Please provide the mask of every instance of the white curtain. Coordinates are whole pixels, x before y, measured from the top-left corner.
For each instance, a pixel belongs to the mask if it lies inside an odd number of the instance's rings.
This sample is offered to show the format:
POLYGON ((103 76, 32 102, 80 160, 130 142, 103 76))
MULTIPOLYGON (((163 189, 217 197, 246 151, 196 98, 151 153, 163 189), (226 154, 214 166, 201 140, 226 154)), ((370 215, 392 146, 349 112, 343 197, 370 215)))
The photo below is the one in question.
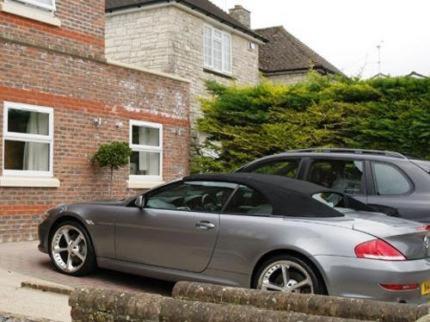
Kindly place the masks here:
MULTIPOLYGON (((157 152, 139 152, 139 170, 147 175, 159 176, 160 172, 160 154, 157 152)), ((139 144, 141 145, 154 146, 159 147, 159 130, 154 129, 145 127, 139 127, 139 144)))
MULTIPOLYGON (((35 171, 49 171, 49 164, 50 144, 44 143, 26 142, 24 149, 24 156, 23 160, 24 166, 24 170, 35 171)), ((39 113, 31 113, 27 127, 27 133, 31 133, 40 134, 44 133, 49 126, 49 118, 47 118, 45 114, 39 113)))

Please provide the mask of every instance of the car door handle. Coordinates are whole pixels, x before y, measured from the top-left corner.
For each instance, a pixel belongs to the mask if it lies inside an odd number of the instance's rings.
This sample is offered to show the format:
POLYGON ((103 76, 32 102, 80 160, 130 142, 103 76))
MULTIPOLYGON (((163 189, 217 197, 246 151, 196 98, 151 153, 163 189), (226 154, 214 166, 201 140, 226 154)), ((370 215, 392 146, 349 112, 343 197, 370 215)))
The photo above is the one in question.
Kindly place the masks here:
POLYGON ((197 223, 196 223, 195 227, 200 230, 204 230, 206 231, 210 230, 215 229, 216 225, 212 223, 207 221, 202 221, 197 223))

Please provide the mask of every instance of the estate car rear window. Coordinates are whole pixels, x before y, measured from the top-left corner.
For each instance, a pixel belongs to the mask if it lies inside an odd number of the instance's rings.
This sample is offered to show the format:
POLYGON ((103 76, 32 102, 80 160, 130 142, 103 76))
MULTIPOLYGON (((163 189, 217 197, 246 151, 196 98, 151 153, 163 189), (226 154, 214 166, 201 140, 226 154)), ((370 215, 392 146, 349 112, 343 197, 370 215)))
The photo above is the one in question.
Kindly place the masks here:
POLYGON ((309 181, 328 188, 340 191, 347 194, 356 195, 365 193, 363 188, 365 185, 365 179, 363 170, 364 166, 363 161, 353 160, 330 160, 317 160, 312 163, 309 176, 309 181))
POLYGON ((375 178, 375 182, 376 190, 378 195, 401 195, 407 193, 411 190, 411 186, 409 181, 401 171, 394 166, 385 163, 375 162, 373 164, 373 169, 375 178))
MULTIPOLYGON (((257 166, 253 169, 250 172, 262 174, 282 176, 290 178, 297 178, 298 174, 299 167, 300 161, 299 159, 282 159, 284 160, 279 160, 265 163, 257 166)), ((246 169, 245 172, 248 172, 246 169)))

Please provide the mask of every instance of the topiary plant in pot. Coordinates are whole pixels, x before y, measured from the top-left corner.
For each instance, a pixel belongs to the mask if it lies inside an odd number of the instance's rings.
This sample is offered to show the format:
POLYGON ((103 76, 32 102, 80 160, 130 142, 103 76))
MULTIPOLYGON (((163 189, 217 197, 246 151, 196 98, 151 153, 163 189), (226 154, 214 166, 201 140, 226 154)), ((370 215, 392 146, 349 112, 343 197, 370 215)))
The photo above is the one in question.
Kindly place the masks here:
POLYGON ((129 164, 129 160, 132 153, 132 151, 127 143, 123 142, 110 142, 112 143, 102 144, 95 154, 92 159, 93 164, 97 164, 99 167, 103 168, 107 167, 110 168, 110 181, 109 192, 111 198, 112 196, 113 178, 114 172, 120 168, 129 164))

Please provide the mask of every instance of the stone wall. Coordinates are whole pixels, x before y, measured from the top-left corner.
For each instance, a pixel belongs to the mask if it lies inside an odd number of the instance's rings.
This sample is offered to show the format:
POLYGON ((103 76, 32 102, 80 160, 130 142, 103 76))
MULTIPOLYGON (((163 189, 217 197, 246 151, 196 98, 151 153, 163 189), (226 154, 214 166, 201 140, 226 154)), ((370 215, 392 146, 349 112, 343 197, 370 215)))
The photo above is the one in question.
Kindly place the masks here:
POLYGON ((258 60, 258 45, 251 49, 249 40, 237 33, 232 33, 233 60, 232 77, 209 72, 203 68, 203 28, 206 23, 211 24, 218 28, 223 25, 208 18, 203 18, 187 10, 181 9, 181 5, 177 4, 150 9, 146 8, 128 13, 121 13, 116 12, 107 16, 106 39, 106 56, 110 58, 139 66, 175 74, 185 78, 191 81, 191 117, 194 122, 200 115, 200 108, 199 97, 207 95, 205 84, 205 80, 215 80, 224 84, 257 84, 260 78, 258 60))
POLYGON ((260 322, 301 321, 340 322, 367 321, 390 322, 413 322, 429 314, 429 306, 423 306, 380 302, 365 300, 340 298, 312 295, 291 294, 268 292, 195 283, 181 282, 176 284, 173 293, 173 298, 143 293, 126 293, 108 290, 79 289, 74 291, 70 298, 72 322, 110 321, 129 321, 200 322, 204 321, 215 322, 260 322))
POLYGON ((242 306, 231 304, 218 304, 174 299, 157 295, 138 293, 124 293, 112 291, 82 289, 74 291, 70 298, 71 314, 73 322, 109 321, 114 322, 125 321, 136 322, 140 321, 153 322, 161 321, 166 322, 269 322, 294 322, 298 321, 307 322, 358 322, 358 320, 329 317, 294 312, 266 310, 250 306, 242 306))
POLYGON ((271 81, 276 84, 285 84, 290 85, 288 84, 293 84, 305 81, 307 76, 307 72, 299 72, 295 73, 275 74, 268 74, 264 75, 265 78, 271 81))
POLYGON ((191 301, 197 301, 220 304, 250 305, 257 308, 278 311, 292 311, 300 313, 337 318, 348 319, 367 320, 385 322, 412 322, 430 313, 430 305, 418 305, 382 302, 364 299, 360 299, 333 297, 318 295, 296 294, 291 293, 271 292, 248 289, 244 289, 207 284, 184 282, 179 282, 175 286, 171 295, 177 299, 191 301))

